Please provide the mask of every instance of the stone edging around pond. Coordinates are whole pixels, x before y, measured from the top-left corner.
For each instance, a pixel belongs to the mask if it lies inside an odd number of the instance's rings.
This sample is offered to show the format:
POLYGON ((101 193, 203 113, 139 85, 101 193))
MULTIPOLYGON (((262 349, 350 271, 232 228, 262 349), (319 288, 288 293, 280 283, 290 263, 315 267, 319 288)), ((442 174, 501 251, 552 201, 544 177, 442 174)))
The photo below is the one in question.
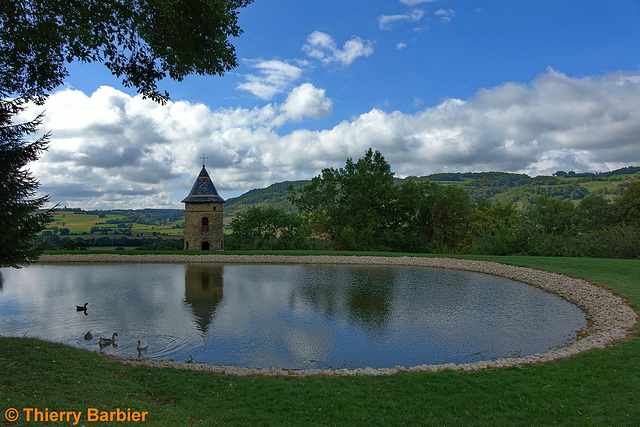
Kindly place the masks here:
POLYGON ((379 368, 289 370, 278 368, 247 368, 231 366, 222 366, 204 363, 179 362, 163 359, 137 358, 117 359, 127 364, 188 369, 230 375, 306 376, 311 375, 386 375, 401 372, 433 372, 445 370, 473 371, 491 368, 500 368, 532 363, 541 363, 567 357, 595 348, 603 348, 624 338, 632 331, 637 319, 635 311, 626 304, 623 299, 602 288, 587 281, 531 268, 511 266, 493 262, 449 258, 429 257, 322 256, 233 255, 152 255, 84 254, 80 255, 42 255, 38 261, 44 263, 86 263, 103 262, 126 263, 215 263, 236 264, 240 263, 255 264, 325 264, 380 265, 431 267, 479 272, 504 277, 532 285, 562 297, 581 308, 587 317, 588 325, 580 334, 576 341, 561 349, 517 358, 507 358, 463 364, 420 365, 411 367, 379 368))

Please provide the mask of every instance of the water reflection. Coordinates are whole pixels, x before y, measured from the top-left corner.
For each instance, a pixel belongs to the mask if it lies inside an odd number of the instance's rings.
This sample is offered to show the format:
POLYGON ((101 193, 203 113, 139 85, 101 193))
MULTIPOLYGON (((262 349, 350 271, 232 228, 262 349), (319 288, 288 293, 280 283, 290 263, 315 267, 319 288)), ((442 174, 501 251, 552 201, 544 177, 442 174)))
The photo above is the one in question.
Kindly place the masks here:
POLYGON ((526 285, 502 278, 475 273, 424 268, 373 266, 156 264, 83 264, 79 265, 32 265, 19 270, 3 269, 4 283, 0 293, 0 335, 29 335, 125 357, 138 355, 243 366, 299 368, 368 366, 375 367, 411 366, 452 361, 458 363, 542 352, 566 344, 586 324, 583 314, 574 306, 561 299, 526 285), (116 345, 98 347, 98 336, 111 337, 114 332, 118 333, 116 345), (76 312, 76 305, 89 301, 87 312, 76 312), (91 330, 95 339, 85 341, 84 334, 91 330), (138 350, 138 340, 143 341, 149 348, 138 350))
POLYGON ((196 322, 196 326, 203 336, 208 332, 209 326, 213 321, 216 308, 222 299, 223 295, 223 265, 187 264, 185 271, 185 301, 190 307, 196 322))

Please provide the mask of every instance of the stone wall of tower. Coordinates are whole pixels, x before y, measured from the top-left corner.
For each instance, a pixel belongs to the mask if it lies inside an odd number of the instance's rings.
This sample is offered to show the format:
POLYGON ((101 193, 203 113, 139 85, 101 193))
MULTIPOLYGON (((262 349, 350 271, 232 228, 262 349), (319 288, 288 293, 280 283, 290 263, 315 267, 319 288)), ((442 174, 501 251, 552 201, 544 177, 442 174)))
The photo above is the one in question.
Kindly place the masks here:
POLYGON ((223 203, 210 202, 200 203, 186 203, 185 205, 185 217, 184 246, 185 250, 203 250, 203 242, 208 242, 209 250, 224 250, 223 233, 223 203), (207 229, 203 231, 203 218, 207 218, 207 229))

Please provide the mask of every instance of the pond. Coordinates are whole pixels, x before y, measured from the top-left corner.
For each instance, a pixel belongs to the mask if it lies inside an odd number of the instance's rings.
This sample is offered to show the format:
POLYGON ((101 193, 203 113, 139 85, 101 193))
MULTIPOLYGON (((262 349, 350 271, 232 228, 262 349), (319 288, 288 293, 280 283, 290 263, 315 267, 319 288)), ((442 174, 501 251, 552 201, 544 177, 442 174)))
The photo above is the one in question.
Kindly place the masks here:
POLYGON ((479 273, 422 267, 332 265, 270 265, 189 263, 185 264, 37 264, 18 269, 2 269, 0 279, 0 336, 31 336, 123 357, 143 355, 156 359, 162 358, 257 368, 273 367, 295 369, 415 366, 423 364, 466 363, 545 352, 568 345, 586 325, 585 316, 575 305, 537 288, 508 279, 479 273), (99 347, 98 337, 110 337, 117 331, 117 346, 99 347), (148 350, 137 351, 138 339, 148 344, 148 350), (86 312, 76 310, 76 305, 89 304, 86 312), (95 336, 90 341, 83 338, 88 330, 95 336))

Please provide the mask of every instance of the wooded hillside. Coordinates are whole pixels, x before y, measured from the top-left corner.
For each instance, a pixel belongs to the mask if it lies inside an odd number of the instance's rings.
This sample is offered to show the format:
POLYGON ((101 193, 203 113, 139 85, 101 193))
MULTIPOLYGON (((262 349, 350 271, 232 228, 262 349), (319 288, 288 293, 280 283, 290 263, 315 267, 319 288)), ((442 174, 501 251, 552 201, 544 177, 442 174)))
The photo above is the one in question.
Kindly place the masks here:
MULTIPOLYGON (((496 204, 515 204, 520 207, 534 202, 540 194, 562 200, 580 200, 591 193, 612 197, 618 194, 632 182, 640 179, 640 166, 631 166, 612 171, 599 173, 581 173, 558 171, 552 176, 542 176, 532 177, 522 174, 499 172, 461 173, 443 173, 417 177, 408 177, 420 181, 430 181, 459 186, 467 192, 473 200, 483 199, 496 204)), ((238 197, 228 199, 224 207, 225 216, 233 216, 252 207, 264 208, 269 207, 290 211, 295 209, 287 199, 287 189, 291 184, 296 190, 310 183, 309 180, 279 182, 262 189, 253 189, 238 197)), ((396 178, 395 182, 400 185, 406 180, 396 178)))

